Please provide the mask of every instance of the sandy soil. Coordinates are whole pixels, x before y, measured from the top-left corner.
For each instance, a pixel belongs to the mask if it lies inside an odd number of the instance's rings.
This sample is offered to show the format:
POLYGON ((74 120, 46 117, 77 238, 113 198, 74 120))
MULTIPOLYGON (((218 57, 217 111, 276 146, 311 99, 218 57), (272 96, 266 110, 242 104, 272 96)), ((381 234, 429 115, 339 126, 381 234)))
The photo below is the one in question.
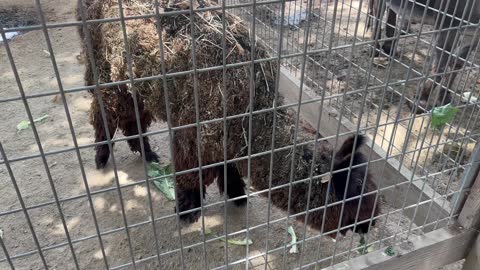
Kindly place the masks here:
MULTIPOLYGON (((279 269, 285 262, 288 269, 320 259, 324 261, 318 266, 326 266, 359 254, 347 251, 358 246, 359 236, 350 233, 335 243, 325 237, 308 241, 298 254, 290 254, 279 248, 291 240, 286 233, 286 220, 270 224, 268 236, 266 225, 248 231, 253 243, 248 249, 242 246, 229 246, 226 253, 224 241, 216 241, 178 251, 180 244, 187 246, 204 241, 197 229, 202 224, 198 223, 182 229, 182 237, 178 236, 175 217, 163 218, 155 222, 157 240, 154 236, 150 215, 145 177, 141 159, 129 151, 125 142, 115 144, 115 154, 127 222, 129 226, 130 244, 124 227, 119 196, 115 188, 112 164, 102 171, 96 171, 94 164, 94 153, 92 148, 80 149, 80 162, 74 151, 47 156, 47 163, 57 195, 62 199, 61 208, 66 220, 71 238, 75 241, 73 247, 81 269, 104 269, 101 252, 84 186, 79 163, 84 166, 90 188, 98 193, 92 196, 100 230, 106 234, 102 237, 110 268, 131 263, 130 246, 136 260, 143 260, 137 264, 137 269, 179 269, 184 261, 186 269, 199 269, 219 267, 223 265, 227 256, 230 263, 265 252, 267 240, 270 249, 280 249, 269 254, 267 261, 262 255, 248 262, 251 269, 263 269, 266 260, 270 269, 279 269), (161 256, 156 259, 156 239, 161 256)), ((24 202, 29 208, 28 212, 49 267, 53 269, 74 269, 71 251, 65 243, 66 239, 42 158, 37 157, 10 163, 24 202)), ((43 269, 30 231, 5 165, 0 165, 0 228, 3 232, 3 240, 11 257, 19 257, 13 261, 17 269, 43 269), (19 256, 26 253, 31 255, 19 256)), ((1 103, 1 113, 0 137, 7 156, 10 160, 38 154, 38 148, 31 129, 16 132, 16 125, 27 117, 22 101, 18 99, 19 93, 4 47, 0 44, 0 63, 1 99, 10 98, 15 100, 1 103)), ((39 30, 26 32, 9 42, 26 96, 50 93, 59 89, 49 56, 43 32, 39 30)), ((43 149, 48 153, 74 147, 63 103, 56 95, 49 94, 41 97, 27 99, 34 118, 48 114, 47 120, 37 125, 43 149)), ((205 210, 205 224, 217 235, 224 234, 225 222, 230 233, 264 223, 267 219, 267 201, 260 197, 252 197, 247 209, 238 209, 227 204, 228 216, 224 216, 224 205, 210 207, 205 210)), ((51 28, 49 32, 64 89, 72 89, 83 85, 83 66, 76 60, 80 50, 76 28, 51 28)), ((93 131, 88 122, 88 111, 91 99, 87 92, 75 92, 67 95, 67 104, 79 146, 93 142, 93 131)), ((43 9, 49 22, 66 22, 73 21, 74 0, 42 0, 43 9)), ((378 226, 368 237, 371 242, 382 236, 393 236, 397 230, 408 230, 410 221, 399 214, 391 214, 387 222, 383 218, 378 226)), ((153 213, 155 219, 173 214, 174 203, 166 200, 160 193, 152 189, 153 213)), ((167 134, 151 136, 152 144, 164 164, 169 163, 169 148, 167 134)), ((305 230, 301 223, 291 221, 299 239, 318 235, 317 231, 305 230)), ((207 204, 223 200, 213 185, 207 191, 207 204)), ((0 3, 0 9, 14 5, 29 9, 32 1, 8 1, 0 3)), ((274 208, 271 213, 271 220, 286 217, 285 213, 274 208)), ((166 126, 160 122, 149 130, 158 130, 166 126)), ((3 260, 0 264, 0 269, 9 269, 8 264, 3 260)), ((245 233, 239 233, 233 237, 240 239, 245 237, 245 233)), ((236 269, 246 265, 239 263, 232 267, 236 269)), ((385 212, 391 209, 388 205, 382 205, 385 212)), ((5 258, 4 252, 0 250, 0 258, 5 258)), ((387 240, 383 244, 390 245, 391 241, 387 240)), ((206 240, 214 236, 207 235, 206 240)))

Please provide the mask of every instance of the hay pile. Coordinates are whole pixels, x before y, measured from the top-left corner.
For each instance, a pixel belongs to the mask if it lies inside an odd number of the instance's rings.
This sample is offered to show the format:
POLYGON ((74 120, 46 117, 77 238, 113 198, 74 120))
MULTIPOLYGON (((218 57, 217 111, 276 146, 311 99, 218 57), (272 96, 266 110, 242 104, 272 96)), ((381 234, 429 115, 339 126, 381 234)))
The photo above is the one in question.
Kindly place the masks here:
MULTIPOLYGON (((193 70, 191 28, 194 27, 196 64, 197 69, 219 66, 223 64, 222 51, 223 35, 222 20, 226 21, 225 46, 227 54, 226 65, 251 61, 252 40, 247 26, 237 17, 227 13, 224 18, 220 11, 194 13, 192 21, 188 14, 163 16, 157 25, 156 18, 126 20, 127 43, 132 60, 134 78, 142 78, 162 74, 162 64, 159 34, 160 32, 165 56, 164 63, 167 74, 193 70)), ((250 80, 254 81, 253 111, 271 108, 274 103, 276 68, 275 61, 255 63, 253 78, 250 65, 226 69, 225 88, 222 70, 198 72, 196 82, 192 74, 168 78, 165 90, 162 79, 133 84, 146 107, 158 121, 167 121, 164 95, 166 91, 170 102, 172 126, 180 126, 195 123, 194 85, 198 84, 199 114, 200 122, 223 117, 222 98, 226 98, 227 115, 231 116, 250 112, 250 80)), ((128 64, 121 24, 117 22, 89 26, 101 82, 129 80, 128 64)), ((297 148, 294 156, 291 149, 279 152, 274 155, 273 185, 280 185, 289 181, 291 159, 295 156, 295 180, 308 178, 312 157, 316 153, 316 175, 330 170, 332 148, 326 143, 320 143, 318 151, 314 151, 313 144, 297 148)), ((177 171, 189 169, 198 166, 196 138, 196 127, 176 130, 174 136, 175 166, 177 171)), ((203 165, 223 161, 224 122, 201 125, 201 156, 203 165)), ((247 154, 249 118, 245 116, 227 121, 227 155, 230 160, 247 154)), ((273 125, 273 111, 254 115, 252 123, 252 154, 270 150, 273 125)), ((285 110, 278 110, 275 148, 293 144, 295 115, 285 110)), ((86 5, 89 20, 115 17, 119 16, 118 2, 114 0, 87 0, 86 5)), ((268 188, 270 155, 252 158, 251 184, 258 190, 268 188)), ((154 0, 128 0, 123 2, 124 16, 155 14, 154 0)), ((133 113, 131 108, 125 108, 118 96, 133 89, 131 85, 114 89, 102 89, 102 95, 112 110, 133 113)), ((292 196, 293 212, 303 211, 306 205, 307 183, 296 185, 292 196)), ((323 205, 327 186, 316 180, 312 189, 311 208, 323 205)), ((179 190, 199 186, 197 173, 177 177, 179 190)), ((272 199, 277 206, 286 209, 288 189, 274 191, 272 199)), ((257 41, 254 55, 255 59, 269 58, 267 49, 257 41)), ((169 3, 170 10, 189 10, 188 1, 169 3)), ((303 125, 304 129, 299 135, 298 142, 311 139, 316 135, 303 125)), ((214 169, 204 170, 204 182, 207 186, 214 180, 216 173, 214 169)), ((247 161, 242 161, 235 164, 242 176, 247 176, 247 161)), ((85 77, 88 84, 93 82, 92 71, 88 69, 85 77)), ((333 194, 330 201, 337 201, 333 194)))

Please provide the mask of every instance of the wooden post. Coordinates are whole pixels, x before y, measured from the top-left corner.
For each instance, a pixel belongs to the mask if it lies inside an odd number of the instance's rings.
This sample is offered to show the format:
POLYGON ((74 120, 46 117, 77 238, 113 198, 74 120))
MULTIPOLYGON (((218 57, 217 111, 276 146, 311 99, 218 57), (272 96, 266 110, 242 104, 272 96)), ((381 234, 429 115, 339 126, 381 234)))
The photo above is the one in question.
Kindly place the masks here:
POLYGON ((477 236, 477 238, 474 244, 467 257, 463 267, 463 270, 478 270, 480 267, 480 236, 477 236))
POLYGON ((480 174, 477 174, 476 178, 461 211, 459 216, 458 221, 460 225, 467 229, 474 228, 479 228, 480 224, 480 174))
MULTIPOLYGON (((462 209, 459 216, 458 221, 464 228, 469 229, 475 229, 480 230, 480 174, 478 174, 462 209)), ((480 235, 477 235, 476 240, 468 254, 462 270, 478 270, 480 267, 480 235)))

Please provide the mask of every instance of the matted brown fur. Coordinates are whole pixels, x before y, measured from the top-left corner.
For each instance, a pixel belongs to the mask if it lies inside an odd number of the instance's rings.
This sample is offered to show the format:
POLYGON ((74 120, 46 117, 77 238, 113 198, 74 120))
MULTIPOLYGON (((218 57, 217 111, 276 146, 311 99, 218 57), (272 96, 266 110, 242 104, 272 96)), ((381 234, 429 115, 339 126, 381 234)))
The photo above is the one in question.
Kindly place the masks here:
MULTIPOLYGON (((149 80, 113 89, 101 89, 102 97, 109 112, 114 115, 112 127, 125 119, 130 119, 134 113, 130 102, 132 89, 136 90, 141 104, 145 106, 140 114, 146 116, 142 121, 146 129, 151 120, 166 121, 167 117, 164 94, 168 95, 171 112, 171 123, 173 128, 196 123, 196 117, 201 121, 220 119, 224 116, 223 102, 224 98, 227 117, 248 113, 242 117, 200 125, 200 158, 198 155, 197 138, 197 126, 175 130, 173 140, 175 170, 181 171, 197 167, 201 157, 202 166, 223 161, 225 148, 228 159, 246 156, 249 152, 248 144, 249 128, 252 134, 250 155, 271 150, 274 112, 254 113, 249 127, 250 112, 270 108, 274 105, 276 68, 276 61, 254 63, 252 76, 252 65, 226 68, 225 75, 221 69, 178 76, 167 77, 165 90, 162 79, 149 80), (198 96, 198 106, 195 102, 195 92, 198 96), (250 104, 251 91, 253 95, 251 109, 250 104), (223 134, 225 124, 228 134, 223 134), (224 147, 224 135, 228 143, 224 147)), ((88 28, 93 44, 95 62, 101 82, 129 81, 127 47, 131 56, 134 79, 160 75, 163 67, 168 74, 193 70, 192 43, 192 25, 194 30, 196 68, 201 69, 236 63, 249 62, 251 58, 252 40, 247 27, 239 18, 228 13, 224 17, 220 11, 208 11, 194 14, 192 18, 187 14, 168 16, 145 18, 125 21, 128 42, 124 44, 122 28, 119 22, 114 23, 92 24, 88 28), (224 41, 227 56, 224 64, 222 50, 224 41), (164 52, 164 60, 161 56, 160 43, 164 52), (224 37, 222 19, 226 26, 224 37)), ((276 186, 288 183, 290 174, 290 165, 294 156, 294 181, 308 178, 313 155, 316 155, 315 176, 330 170, 333 149, 327 142, 320 142, 317 149, 313 149, 313 144, 296 147, 294 155, 292 149, 275 152, 272 185, 276 186)), ((199 194, 200 184, 198 173, 190 173, 177 176, 179 207, 181 211, 199 207, 201 198, 199 194)), ((275 149, 294 144, 295 114, 279 109, 276 114, 275 149)), ((228 166, 227 172, 228 178, 226 192, 231 198, 245 195, 243 177, 248 177, 248 161, 242 160, 228 166)), ((270 154, 251 158, 250 183, 258 190, 267 189, 269 180, 270 154)), ((86 0, 87 20, 119 17, 119 9, 117 0, 86 0)), ((337 194, 343 194, 343 190, 328 189, 319 179, 313 181, 309 208, 323 206, 328 192, 330 202, 339 201, 337 194)), ((124 16, 156 14, 151 0, 125 0, 123 4, 124 16)), ((291 197, 291 213, 298 213, 306 210, 308 182, 293 185, 291 197)), ((208 186, 218 177, 219 188, 223 193, 223 165, 216 168, 202 169, 203 185, 208 186)), ((324 231, 336 230, 340 217, 340 205, 328 208, 324 231)), ((288 208, 288 187, 272 191, 272 202, 283 210, 288 208)), ((365 220, 379 211, 373 209, 373 196, 368 196, 363 199, 359 221, 365 220)), ((359 201, 353 201, 346 204, 342 225, 353 224, 359 201)), ((313 228, 321 229, 323 210, 310 213, 309 223, 313 228)), ((254 53, 254 59, 265 59, 270 57, 262 43, 256 41, 254 53)), ((314 138, 314 129, 304 126, 296 141, 303 142, 314 138)), ((93 126, 99 134, 103 128, 95 120, 98 110, 97 99, 92 104, 93 126)), ((172 10, 190 10, 188 1, 169 3, 172 10)), ((182 219, 192 222, 198 219, 199 211, 181 215, 182 219)), ((87 67, 85 78, 88 84, 94 84, 92 69, 87 67)), ((365 192, 377 189, 369 177, 365 192)), ((239 205, 244 203, 245 199, 235 201, 239 205)), ((87 36, 80 30, 83 39, 87 36)))

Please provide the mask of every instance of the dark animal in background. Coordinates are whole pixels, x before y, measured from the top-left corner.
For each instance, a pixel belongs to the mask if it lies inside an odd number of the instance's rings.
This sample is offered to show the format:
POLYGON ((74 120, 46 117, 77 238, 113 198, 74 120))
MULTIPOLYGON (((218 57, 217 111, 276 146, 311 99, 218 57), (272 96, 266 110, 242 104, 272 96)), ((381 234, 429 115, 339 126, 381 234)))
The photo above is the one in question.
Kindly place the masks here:
MULTIPOLYGON (((283 102, 275 97, 276 61, 254 62, 254 72, 247 66, 229 67, 224 74, 221 69, 211 69, 197 73, 195 78, 192 74, 173 76, 165 80, 160 79, 138 82, 135 86, 141 99, 145 129, 152 120, 167 121, 165 101, 168 97, 170 112, 170 125, 174 128, 172 142, 174 167, 177 173, 202 166, 202 170, 178 174, 176 178, 178 208, 181 220, 191 223, 199 219, 202 196, 200 190, 204 190, 217 179, 218 190, 226 193, 238 205, 244 205, 247 198, 237 198, 245 195, 245 183, 243 178, 250 176, 250 184, 259 191, 269 188, 270 163, 273 159, 272 186, 272 204, 286 210, 290 201, 291 214, 304 212, 309 198, 310 209, 319 208, 309 214, 307 223, 317 229, 322 229, 322 217, 326 210, 325 232, 336 230, 339 224, 344 228, 341 233, 352 228, 357 220, 355 231, 368 232, 370 219, 378 215, 379 211, 374 202, 375 194, 370 194, 360 199, 356 198, 346 202, 342 216, 340 203, 324 209, 320 206, 341 201, 345 193, 347 198, 359 196, 364 186, 364 193, 374 192, 377 188, 366 170, 365 157, 358 151, 365 139, 361 136, 349 138, 338 151, 334 161, 334 169, 348 168, 351 160, 360 167, 334 174, 331 180, 331 189, 317 177, 311 181, 311 197, 307 197, 309 182, 300 182, 293 185, 290 199, 288 188, 279 186, 289 183, 290 177, 294 181, 309 179, 311 167, 315 168, 314 177, 331 170, 333 148, 326 142, 319 142, 315 150, 313 139, 316 131, 302 129, 294 139, 295 113, 279 108, 275 114, 270 110, 275 102, 280 106, 283 102), (241 159, 229 164, 224 172, 224 150, 229 161, 252 154, 251 160, 241 159), (306 143, 297 146, 294 152, 290 146, 296 141, 306 143), (277 151, 270 153, 273 139, 277 151), (248 129, 252 131, 251 142, 248 138, 248 129), (226 187, 223 180, 225 172, 227 176, 226 187), (254 95, 250 106, 250 91, 254 95), (227 117, 225 121, 217 121, 224 117, 225 112, 227 117), (204 168, 218 163, 223 165, 204 168), (274 133, 274 116, 276 120, 276 128, 274 133), (289 174, 293 163, 293 175, 289 174), (357 209, 361 209, 356 220, 357 209)), ((192 43, 190 39, 191 26, 195 25, 195 61, 198 68, 223 66, 222 50, 216 44, 225 43, 225 51, 229 53, 225 64, 248 63, 252 55, 252 41, 248 28, 238 17, 215 10, 193 14, 194 24, 189 17, 181 14, 156 18, 150 16, 140 19, 126 21, 127 37, 135 78, 143 78, 162 74, 163 64, 167 73, 192 71, 192 43), (226 22, 226 36, 222 34, 222 20, 226 22), (162 62, 160 46, 165 48, 162 62)), ((117 23, 90 24, 87 30, 94 46, 95 60, 102 82, 128 81, 129 76, 121 25, 117 23)), ((133 119, 134 113, 129 94, 131 85, 118 89, 101 89, 102 97, 115 115, 115 119, 133 119)), ((87 20, 118 17, 118 2, 114 0, 86 0, 87 20)), ((151 0, 131 0, 124 2, 124 16, 135 16, 156 13, 151 0)), ((253 52, 255 59, 267 59, 271 57, 262 43, 257 41, 253 52)), ((168 5, 171 10, 190 10, 189 1, 177 1, 168 5)), ((85 75, 87 83, 93 84, 93 71, 88 67, 85 75)), ((102 139, 102 125, 94 125, 97 139, 102 139)), ((94 117, 98 115, 97 100, 93 100, 92 109, 94 117)), ((303 221, 304 215, 296 217, 303 221)))
MULTIPOLYGON (((450 65, 452 72, 444 76, 440 75, 433 77, 433 82, 428 80, 419 91, 417 113, 421 113, 436 106, 441 106, 451 102, 453 96, 447 89, 451 88, 457 74, 457 70, 461 69, 466 62, 461 59, 466 59, 471 51, 475 49, 479 40, 478 36, 473 38, 467 36, 475 31, 476 27, 464 27, 468 22, 477 24, 480 19, 480 0, 475 0, 369 0, 369 13, 374 19, 372 31, 376 40, 381 39, 381 21, 385 12, 387 13, 386 38, 393 38, 395 34, 395 27, 399 22, 397 18, 402 15, 404 23, 421 22, 423 17, 423 24, 433 25, 436 31, 434 36, 435 56, 431 75, 443 74, 450 65), (433 94, 436 87, 440 88, 437 94, 433 94), (443 79, 446 83, 439 86, 443 79), (463 30, 458 30, 460 25, 463 30), (465 38, 461 39, 463 33, 465 38)), ((381 51, 389 55, 395 55, 397 39, 384 41, 382 46, 376 41, 374 55, 378 56, 381 51)), ((366 26, 371 26, 371 19, 366 26)), ((405 34, 402 30, 399 34, 405 34)))

